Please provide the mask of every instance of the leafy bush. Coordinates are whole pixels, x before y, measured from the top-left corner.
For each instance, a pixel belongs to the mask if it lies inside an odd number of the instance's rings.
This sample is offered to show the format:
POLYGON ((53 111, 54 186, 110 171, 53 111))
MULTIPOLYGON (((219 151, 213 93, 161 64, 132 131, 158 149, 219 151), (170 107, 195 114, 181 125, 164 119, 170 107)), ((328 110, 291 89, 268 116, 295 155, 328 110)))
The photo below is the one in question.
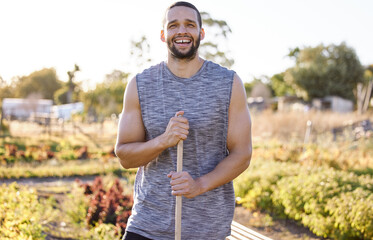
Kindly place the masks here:
POLYGON ((124 233, 128 219, 131 214, 132 204, 133 206, 133 201, 132 197, 123 194, 123 189, 118 179, 115 179, 114 184, 106 191, 103 186, 102 178, 97 176, 92 184, 80 184, 84 189, 84 194, 90 196, 90 200, 87 215, 86 221, 89 226, 95 226, 98 224, 111 224, 116 226, 116 230, 118 234, 124 233))
MULTIPOLYGON (((283 206, 285 214, 291 218, 296 220, 300 220, 304 225, 310 228, 313 232, 319 236, 341 239, 351 239, 355 237, 361 238, 370 233, 364 233, 368 229, 373 228, 373 224, 372 220, 366 221, 369 215, 364 215, 373 211, 370 207, 369 196, 373 197, 373 179, 364 176, 360 177, 350 173, 328 169, 319 168, 318 171, 310 175, 304 173, 294 176, 281 179, 276 185, 277 187, 273 193, 272 197, 273 201, 283 206), (359 199, 360 206, 367 208, 360 214, 360 221, 354 221, 354 217, 351 216, 351 205, 356 205, 359 199), (346 202, 345 196, 349 196, 350 202, 346 202), (358 198, 363 196, 365 198, 358 198)), ((371 232, 369 237, 373 237, 371 232)))
POLYGON ((352 173, 335 170, 331 168, 321 167, 305 167, 299 164, 291 163, 278 162, 266 160, 266 161, 254 163, 252 167, 240 176, 234 183, 237 196, 241 197, 240 203, 249 208, 254 209, 260 209, 273 212, 279 216, 285 216, 299 221, 305 226, 309 227, 316 235, 324 237, 331 237, 337 239, 369 239, 373 238, 373 221, 371 216, 373 216, 373 178, 369 175, 358 176, 352 173))
POLYGON ((0 146, 0 164, 5 165, 13 165, 18 162, 24 163, 27 162, 42 162, 46 160, 53 159, 66 160, 87 159, 91 158, 91 154, 88 150, 88 146, 73 146, 69 141, 63 140, 57 144, 58 143, 52 142, 48 142, 48 144, 41 143, 35 144, 26 144, 22 141, 17 141, 12 142, 8 142, 4 141, 0 146))
POLYGON ((299 174, 299 171, 304 171, 309 172, 310 168, 302 168, 300 164, 293 164, 273 161, 261 160, 261 162, 253 162, 248 170, 239 176, 234 182, 235 194, 240 198, 239 203, 249 209, 263 209, 275 213, 280 216, 283 215, 283 206, 278 204, 273 204, 272 194, 276 187, 276 184, 283 178, 299 174))
POLYGON ((39 203, 36 192, 32 189, 26 189, 22 188, 15 183, 13 183, 7 186, 3 184, 0 188, 1 193, 0 196, 0 239, 45 239, 45 235, 43 233, 43 228, 41 224, 43 212, 44 212, 43 206, 39 203))

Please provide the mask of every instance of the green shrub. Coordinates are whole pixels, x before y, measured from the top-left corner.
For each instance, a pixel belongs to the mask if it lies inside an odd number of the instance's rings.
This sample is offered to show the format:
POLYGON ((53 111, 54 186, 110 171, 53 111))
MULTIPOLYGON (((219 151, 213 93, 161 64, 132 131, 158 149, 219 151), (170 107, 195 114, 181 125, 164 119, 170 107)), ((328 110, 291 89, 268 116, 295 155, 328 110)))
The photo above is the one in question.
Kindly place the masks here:
POLYGON ((299 164, 289 163, 281 163, 267 160, 255 163, 252 167, 235 180, 235 188, 237 196, 241 197, 240 203, 244 206, 253 209, 260 209, 273 212, 279 216, 283 216, 300 221, 304 226, 308 227, 317 235, 323 237, 329 237, 337 239, 373 239, 373 219, 373 178, 369 175, 358 176, 352 173, 335 170, 331 168, 321 167, 305 167, 299 164))
POLYGON ((238 177, 234 182, 235 194, 240 198, 239 203, 245 207, 251 209, 264 209, 280 216, 283 215, 283 206, 279 204, 273 204, 272 194, 276 187, 276 183, 285 177, 292 176, 298 174, 301 169, 306 172, 310 168, 303 168, 298 164, 294 164, 263 160, 258 162, 253 162, 249 169, 238 177))
POLYGON ((14 183, 7 186, 3 184, 0 188, 0 239, 45 239, 45 235, 43 233, 43 228, 40 222, 41 222, 43 211, 43 207, 38 201, 36 192, 32 189, 25 189, 20 187, 15 183, 14 183))

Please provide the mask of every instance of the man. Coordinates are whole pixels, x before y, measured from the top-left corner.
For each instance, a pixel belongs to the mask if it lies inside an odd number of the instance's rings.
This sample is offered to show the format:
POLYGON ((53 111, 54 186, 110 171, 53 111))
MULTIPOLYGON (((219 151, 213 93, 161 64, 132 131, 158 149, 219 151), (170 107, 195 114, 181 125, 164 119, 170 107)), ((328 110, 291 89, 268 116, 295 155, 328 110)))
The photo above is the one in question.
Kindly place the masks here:
POLYGON ((125 91, 123 111, 119 124, 116 153, 123 168, 139 168, 136 177, 134 189, 134 204, 125 234, 123 239, 151 239, 155 240, 174 239, 175 230, 175 196, 183 196, 181 238, 190 240, 199 239, 210 240, 224 239, 230 235, 230 225, 233 218, 235 202, 232 180, 248 168, 251 157, 251 122, 244 89, 241 79, 232 71, 199 57, 198 48, 205 35, 200 14, 195 6, 186 2, 177 2, 170 6, 165 13, 161 39, 168 47, 167 61, 147 69, 130 81, 125 91), (176 173, 177 144, 180 140, 184 140, 183 172, 176 173))

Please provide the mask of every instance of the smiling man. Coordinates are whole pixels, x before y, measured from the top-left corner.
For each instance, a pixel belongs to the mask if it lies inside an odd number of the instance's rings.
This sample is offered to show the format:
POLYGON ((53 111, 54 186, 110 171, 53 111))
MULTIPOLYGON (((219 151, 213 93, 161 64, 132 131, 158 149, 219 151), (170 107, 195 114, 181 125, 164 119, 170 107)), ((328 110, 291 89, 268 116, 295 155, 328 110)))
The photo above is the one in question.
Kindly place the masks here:
POLYGON ((116 153, 123 168, 138 168, 134 188, 134 204, 123 239, 129 240, 144 239, 163 240, 174 239, 175 231, 175 196, 183 196, 181 239, 196 240, 213 240, 224 239, 230 235, 230 226, 234 215, 235 199, 232 181, 249 166, 252 151, 251 140, 251 122, 242 80, 234 72, 212 62, 202 59, 198 53, 199 46, 205 35, 199 11, 194 5, 186 2, 176 2, 166 10, 160 38, 168 46, 168 56, 166 61, 145 70, 130 81, 125 91, 122 115, 119 123, 116 153), (180 140, 184 140, 184 159, 183 172, 176 173, 177 150, 176 145, 180 140))

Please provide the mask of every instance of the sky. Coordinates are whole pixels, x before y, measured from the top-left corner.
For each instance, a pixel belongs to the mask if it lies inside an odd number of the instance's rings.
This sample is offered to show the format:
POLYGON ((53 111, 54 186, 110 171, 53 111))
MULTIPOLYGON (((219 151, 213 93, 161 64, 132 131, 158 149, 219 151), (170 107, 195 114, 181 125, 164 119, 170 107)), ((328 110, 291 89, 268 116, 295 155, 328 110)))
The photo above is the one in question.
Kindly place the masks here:
MULTIPOLYGON (((161 21, 165 10, 175 0, 138 0, 134 1, 124 0, 0 0, 0 77, 9 82, 14 76, 24 76, 44 68, 55 68, 59 79, 68 81, 67 71, 74 70, 74 64, 79 65, 81 71, 76 74, 76 80, 82 82, 84 88, 91 88, 105 79, 105 75, 116 69, 126 72, 135 71, 133 61, 130 57, 131 40, 137 40, 145 34, 150 44, 152 64, 165 60, 167 56, 167 47, 160 40, 161 21)), ((294 65, 294 61, 286 56, 291 48, 300 47, 345 43, 354 49, 363 65, 373 64, 373 33, 372 28, 373 16, 371 12, 373 8, 373 0, 232 0, 190 0, 198 9, 209 13, 214 19, 225 20, 232 30, 227 43, 235 63, 232 67, 244 82, 250 82, 254 77, 269 76, 281 72, 294 65)))

